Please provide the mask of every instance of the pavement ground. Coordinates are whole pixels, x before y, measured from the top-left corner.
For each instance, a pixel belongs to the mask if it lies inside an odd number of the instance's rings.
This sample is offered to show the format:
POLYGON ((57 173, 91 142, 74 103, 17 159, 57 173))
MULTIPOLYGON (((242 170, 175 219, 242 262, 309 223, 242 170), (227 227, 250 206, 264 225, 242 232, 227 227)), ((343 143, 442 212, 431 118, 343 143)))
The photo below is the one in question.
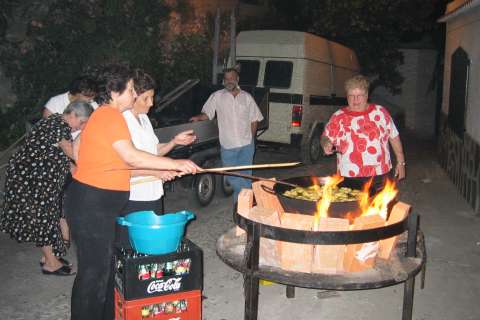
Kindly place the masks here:
MULTIPOLYGON (((409 203, 421 216, 421 227, 425 235, 428 257, 425 289, 420 290, 418 276, 414 299, 413 320, 480 320, 480 271, 480 219, 459 194, 437 162, 433 142, 419 140, 412 136, 406 136, 404 140, 407 160, 407 179, 400 184, 400 200, 409 203)), ((188 209, 196 213, 197 218, 187 227, 187 236, 204 250, 204 261, 203 320, 243 319, 244 300, 242 275, 224 264, 216 255, 215 244, 218 237, 234 226, 232 219, 232 200, 218 192, 212 203, 206 207, 198 207, 188 189, 175 188, 174 192, 166 193, 167 212, 188 209)), ((69 319, 69 302, 73 277, 42 276, 38 263, 40 251, 30 244, 19 244, 4 234, 0 234, 0 319, 43 320, 69 319)), ((327 291, 297 288, 295 299, 286 299, 284 285, 274 284, 260 287, 259 319, 313 319, 372 320, 401 319, 403 295, 403 284, 382 289, 355 291, 327 291)), ((318 164, 292 169, 256 171, 261 176, 283 178, 302 175, 328 175, 334 172, 334 158, 325 158, 318 164)), ((285 148, 280 150, 260 149, 256 156, 256 163, 296 161, 299 153, 285 148)), ((67 257, 75 263, 74 247, 67 257)))

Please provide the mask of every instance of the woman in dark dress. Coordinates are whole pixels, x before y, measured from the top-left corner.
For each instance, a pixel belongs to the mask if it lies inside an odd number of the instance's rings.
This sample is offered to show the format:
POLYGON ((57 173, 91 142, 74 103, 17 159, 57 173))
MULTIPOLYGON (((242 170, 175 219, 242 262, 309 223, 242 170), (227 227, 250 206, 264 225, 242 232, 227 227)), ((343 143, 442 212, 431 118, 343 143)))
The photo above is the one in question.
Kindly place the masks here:
POLYGON ((43 255, 40 261, 43 274, 64 275, 73 275, 70 263, 61 257, 66 254, 66 246, 63 239, 60 227, 62 192, 66 178, 72 167, 73 152, 71 132, 82 129, 93 109, 87 102, 76 101, 68 105, 63 114, 53 114, 47 118, 39 121, 27 136, 24 143, 10 159, 6 171, 4 205, 0 218, 0 231, 10 234, 11 238, 21 242, 31 242, 41 249, 43 255))

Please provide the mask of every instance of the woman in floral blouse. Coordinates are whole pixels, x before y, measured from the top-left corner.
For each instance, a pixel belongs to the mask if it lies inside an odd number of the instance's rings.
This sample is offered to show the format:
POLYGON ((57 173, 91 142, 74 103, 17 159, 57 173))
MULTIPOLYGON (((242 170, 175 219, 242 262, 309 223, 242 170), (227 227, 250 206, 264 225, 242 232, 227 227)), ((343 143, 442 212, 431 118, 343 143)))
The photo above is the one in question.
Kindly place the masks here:
POLYGON ((321 143, 325 153, 330 154, 337 151, 337 169, 340 175, 349 180, 356 181, 362 184, 374 176, 374 188, 378 189, 382 187, 386 177, 390 174, 392 167, 389 149, 389 144, 391 145, 396 158, 396 163, 392 174, 399 180, 405 178, 405 159, 399 133, 388 111, 382 106, 368 103, 368 95, 369 83, 365 76, 358 75, 346 81, 345 86, 347 97, 348 105, 334 113, 327 124, 321 139, 321 143))

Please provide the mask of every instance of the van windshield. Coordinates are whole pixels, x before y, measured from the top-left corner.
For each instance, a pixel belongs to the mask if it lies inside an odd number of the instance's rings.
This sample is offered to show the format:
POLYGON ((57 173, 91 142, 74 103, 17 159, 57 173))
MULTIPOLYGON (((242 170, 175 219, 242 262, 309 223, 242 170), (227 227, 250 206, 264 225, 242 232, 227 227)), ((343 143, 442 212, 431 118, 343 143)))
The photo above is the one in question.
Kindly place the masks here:
POLYGON ((289 88, 291 83, 292 73, 293 67, 293 63, 288 61, 273 61, 271 60, 266 63, 265 72, 264 83, 264 87, 283 88, 289 88))
POLYGON ((237 63, 240 64, 240 72, 241 76, 240 77, 239 84, 240 86, 244 85, 251 86, 257 86, 259 71, 260 62, 256 60, 237 60, 237 63))

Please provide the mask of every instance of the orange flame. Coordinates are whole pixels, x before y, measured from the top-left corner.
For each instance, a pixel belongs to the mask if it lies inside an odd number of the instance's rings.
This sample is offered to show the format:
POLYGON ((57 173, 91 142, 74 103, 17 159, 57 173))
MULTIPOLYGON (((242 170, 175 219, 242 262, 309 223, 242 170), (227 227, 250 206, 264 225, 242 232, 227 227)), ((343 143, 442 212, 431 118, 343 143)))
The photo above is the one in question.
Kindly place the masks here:
POLYGON ((370 202, 368 190, 369 190, 372 180, 371 180, 364 186, 361 199, 359 201, 360 208, 362 213, 361 215, 367 216, 372 215, 379 215, 385 220, 387 220, 388 212, 388 206, 391 201, 395 198, 398 193, 395 182, 387 179, 385 186, 382 191, 381 191, 375 196, 371 202, 370 202))
MULTIPOLYGON (((328 209, 331 203, 332 197, 332 192, 335 187, 341 182, 342 182, 344 178, 337 174, 327 178, 323 187, 321 199, 317 203, 317 211, 315 215, 314 222, 314 230, 318 229, 320 218, 324 218, 328 217, 328 209)), ((315 185, 319 187, 317 183, 315 185)))
POLYGON ((318 177, 313 176, 315 177, 312 177, 312 180, 315 191, 317 194, 321 194, 321 184, 318 178, 318 177))
POLYGON ((370 203, 370 189, 373 182, 373 177, 369 179, 368 182, 363 185, 361 195, 358 201, 359 202, 359 206, 361 210, 361 212, 363 212, 367 211, 370 203))

